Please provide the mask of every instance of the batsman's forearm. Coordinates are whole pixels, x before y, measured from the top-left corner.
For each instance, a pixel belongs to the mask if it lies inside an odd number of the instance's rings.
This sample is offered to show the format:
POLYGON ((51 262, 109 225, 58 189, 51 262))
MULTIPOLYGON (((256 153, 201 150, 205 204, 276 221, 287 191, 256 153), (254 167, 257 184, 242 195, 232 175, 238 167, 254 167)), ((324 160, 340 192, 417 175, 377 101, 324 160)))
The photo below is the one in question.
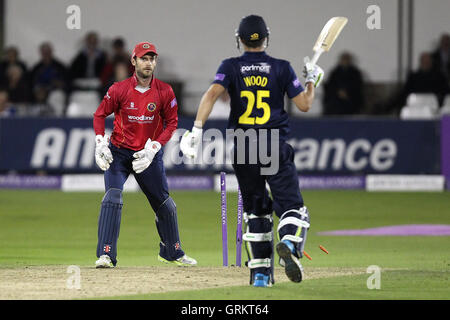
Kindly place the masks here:
POLYGON ((306 85, 306 90, 304 91, 305 97, 309 105, 311 106, 313 102, 315 95, 315 88, 313 83, 312 82, 308 82, 306 85))
POLYGON ((312 105, 315 95, 315 90, 314 85, 311 81, 306 84, 305 90, 295 97, 294 96, 293 101, 299 110, 303 112, 308 112, 312 105))
POLYGON ((215 102, 210 95, 209 95, 207 91, 203 96, 200 102, 200 104, 197 112, 196 119, 194 123, 194 126, 201 128, 208 118, 213 108, 215 102))

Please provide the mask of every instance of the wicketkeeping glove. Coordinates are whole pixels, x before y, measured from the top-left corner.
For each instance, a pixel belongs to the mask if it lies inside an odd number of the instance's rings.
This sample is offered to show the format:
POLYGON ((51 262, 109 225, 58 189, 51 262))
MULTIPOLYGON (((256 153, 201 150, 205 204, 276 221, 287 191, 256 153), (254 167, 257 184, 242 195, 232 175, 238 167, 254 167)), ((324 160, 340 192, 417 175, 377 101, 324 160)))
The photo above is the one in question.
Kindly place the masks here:
POLYGON ((134 171, 139 174, 140 173, 144 171, 152 162, 154 158, 157 153, 161 148, 161 144, 159 142, 155 141, 151 141, 151 139, 148 139, 145 145, 144 149, 134 153, 133 156, 136 159, 132 161, 132 166, 134 171))
POLYGON ((315 64, 313 65, 310 61, 309 57, 305 57, 304 60, 305 66, 304 64, 303 75, 306 78, 305 83, 312 82, 314 85, 314 87, 318 87, 320 84, 324 76, 324 72, 322 68, 315 64))
POLYGON ((113 160, 113 157, 111 152, 108 146, 109 142, 108 136, 96 135, 95 139, 96 143, 95 152, 95 156, 96 164, 104 171, 108 170, 109 167, 113 160))
POLYGON ((198 149, 202 136, 202 129, 194 126, 191 131, 186 131, 182 138, 180 142, 180 148, 184 155, 185 154, 187 157, 192 158, 196 158, 196 157, 198 153, 198 149))

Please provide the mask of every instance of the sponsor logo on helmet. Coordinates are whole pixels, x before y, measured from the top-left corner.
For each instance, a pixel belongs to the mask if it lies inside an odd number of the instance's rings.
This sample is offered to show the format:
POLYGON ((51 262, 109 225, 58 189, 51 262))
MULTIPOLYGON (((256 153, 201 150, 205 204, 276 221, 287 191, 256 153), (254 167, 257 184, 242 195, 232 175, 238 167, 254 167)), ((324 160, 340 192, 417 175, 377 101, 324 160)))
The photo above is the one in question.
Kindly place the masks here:
POLYGON ((258 33, 254 33, 250 36, 250 40, 252 41, 259 40, 259 35, 258 33))

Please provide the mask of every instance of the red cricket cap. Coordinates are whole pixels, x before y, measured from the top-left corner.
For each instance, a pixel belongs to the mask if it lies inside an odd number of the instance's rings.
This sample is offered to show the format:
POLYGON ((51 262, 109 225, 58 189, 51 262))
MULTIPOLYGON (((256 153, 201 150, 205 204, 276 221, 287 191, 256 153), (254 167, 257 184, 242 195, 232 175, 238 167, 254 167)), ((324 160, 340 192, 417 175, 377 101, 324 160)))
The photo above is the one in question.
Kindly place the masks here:
POLYGON ((152 44, 148 42, 141 42, 136 45, 133 51, 132 56, 133 57, 137 56, 137 57, 141 58, 143 56, 148 53, 155 53, 153 54, 157 55, 156 47, 152 44))

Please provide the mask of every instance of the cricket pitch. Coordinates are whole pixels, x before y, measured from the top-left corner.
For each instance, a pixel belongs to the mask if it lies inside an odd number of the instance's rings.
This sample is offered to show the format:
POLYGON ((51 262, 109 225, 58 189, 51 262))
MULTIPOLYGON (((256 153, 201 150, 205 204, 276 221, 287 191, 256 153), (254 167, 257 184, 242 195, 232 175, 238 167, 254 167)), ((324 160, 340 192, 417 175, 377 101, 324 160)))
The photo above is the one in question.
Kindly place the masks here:
MULTIPOLYGON (((79 267, 79 289, 74 288, 72 278, 74 274, 68 272, 67 266, 31 266, 27 267, 0 268, 0 300, 36 300, 41 299, 52 300, 75 299, 85 299, 153 293, 163 293, 175 291, 191 290, 248 285, 249 281, 249 270, 245 267, 174 267, 170 266, 158 267, 120 267, 109 269, 96 269, 92 267, 79 267)), ((341 276, 361 274, 366 273, 363 268, 305 268, 305 280, 341 276)), ((282 268, 276 267, 275 272, 276 283, 289 281, 285 275, 282 268)))

